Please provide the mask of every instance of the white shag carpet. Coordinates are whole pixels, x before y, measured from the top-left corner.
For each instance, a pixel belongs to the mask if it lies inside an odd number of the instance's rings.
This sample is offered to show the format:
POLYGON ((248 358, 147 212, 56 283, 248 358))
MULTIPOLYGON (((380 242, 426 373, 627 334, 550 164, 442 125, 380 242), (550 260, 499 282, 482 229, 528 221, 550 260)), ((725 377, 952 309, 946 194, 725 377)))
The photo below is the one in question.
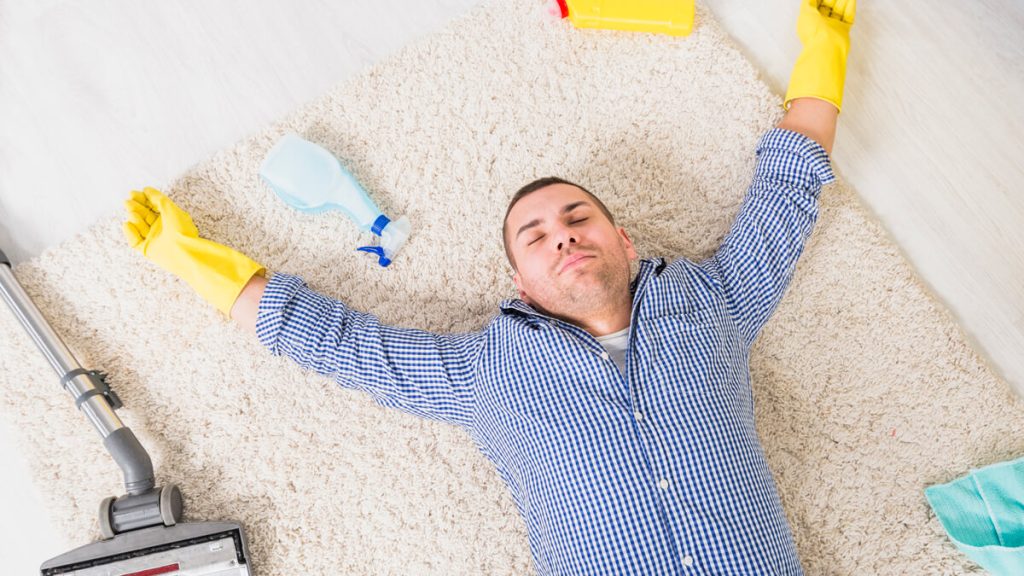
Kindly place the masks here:
MULTIPOLYGON (((442 332, 480 329, 514 290, 500 240, 501 219, 512 192, 535 176, 558 175, 582 183, 601 197, 634 238, 641 256, 707 258, 726 234, 751 180, 756 141, 781 118, 780 95, 771 93, 702 5, 689 38, 577 29, 548 15, 539 0, 488 3, 183 175, 164 192, 193 215, 202 235, 237 248, 275 270, 303 275, 313 288, 391 323, 442 332), (409 214, 415 233, 394 264, 385 270, 354 249, 369 240, 339 214, 308 216, 290 210, 259 182, 256 171, 265 153, 285 131, 296 131, 343 158, 388 215, 409 214)), ((461 430, 380 407, 369 398, 275 357, 174 279, 128 248, 120 231, 121 207, 110 206, 111 215, 85 233, 16 268, 14 273, 86 367, 107 371, 126 406, 119 412, 152 454, 160 482, 182 487, 189 520, 234 519, 245 524, 258 574, 520 574, 532 572, 524 525, 495 471, 461 430)), ((841 181, 823 189, 819 221, 788 292, 751 353, 757 422, 807 574, 961 574, 982 572, 954 549, 925 501, 923 488, 1024 453, 1024 406, 971 348, 948 312, 928 293, 889 238, 841 181)), ((120 472, 7 307, 0 314, 0 415, 18 428, 37 483, 70 548, 97 536, 96 508, 103 497, 123 494, 120 472)))

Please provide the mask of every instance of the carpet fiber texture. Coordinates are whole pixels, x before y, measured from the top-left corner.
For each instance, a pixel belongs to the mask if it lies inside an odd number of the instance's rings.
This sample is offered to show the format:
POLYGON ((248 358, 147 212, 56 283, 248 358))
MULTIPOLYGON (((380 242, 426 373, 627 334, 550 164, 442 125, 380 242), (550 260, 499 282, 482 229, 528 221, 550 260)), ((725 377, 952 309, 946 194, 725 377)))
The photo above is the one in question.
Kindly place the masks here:
MULTIPOLYGON (((501 219, 512 192, 533 178, 555 174, 581 183, 601 197, 635 240, 641 257, 710 257, 729 229, 752 177, 755 143, 781 117, 780 96, 770 90, 701 5, 693 34, 686 38, 577 29, 548 15, 540 0, 487 3, 267 128, 198 165, 163 190, 194 217, 203 236, 239 249, 273 270, 299 274, 316 290, 379 316, 386 323, 441 332, 479 330, 515 290, 500 240, 501 219), (308 216, 290 210, 258 180, 257 169, 267 150, 287 131, 295 131, 343 158, 389 216, 410 215, 415 232, 393 265, 384 270, 357 248, 370 240, 339 214, 308 216)), ((111 206, 110 217, 73 239, 14 269, 17 277, 86 367, 107 371, 126 407, 119 412, 152 454, 160 482, 182 487, 188 519, 232 519, 245 523, 258 574, 524 574, 532 571, 524 524, 494 469, 461 430, 380 407, 367 396, 276 358, 173 278, 127 247, 120 228, 120 206, 111 206)), ((751 351, 757 424, 808 574, 980 574, 949 542, 923 496, 924 487, 1024 453, 1024 405, 971 348, 950 314, 929 294, 891 240, 841 180, 822 191, 820 217, 784 299, 751 351)), ((72 547, 98 533, 95 510, 103 497, 123 494, 120 473, 14 316, 0 311, 0 415, 17 430, 49 512, 72 547)))

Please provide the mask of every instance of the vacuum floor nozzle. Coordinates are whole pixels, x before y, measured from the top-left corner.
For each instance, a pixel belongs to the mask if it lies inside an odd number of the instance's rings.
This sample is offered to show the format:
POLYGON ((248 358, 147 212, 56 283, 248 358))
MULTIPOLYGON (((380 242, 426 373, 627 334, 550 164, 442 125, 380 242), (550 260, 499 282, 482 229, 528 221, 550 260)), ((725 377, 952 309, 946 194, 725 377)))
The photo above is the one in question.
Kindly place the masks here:
POLYGON ((123 533, 110 539, 83 546, 45 562, 41 567, 41 576, 63 575, 86 576, 156 576, 162 574, 173 574, 177 576, 251 576, 244 535, 240 525, 229 522, 180 523, 172 526, 159 526, 123 533))

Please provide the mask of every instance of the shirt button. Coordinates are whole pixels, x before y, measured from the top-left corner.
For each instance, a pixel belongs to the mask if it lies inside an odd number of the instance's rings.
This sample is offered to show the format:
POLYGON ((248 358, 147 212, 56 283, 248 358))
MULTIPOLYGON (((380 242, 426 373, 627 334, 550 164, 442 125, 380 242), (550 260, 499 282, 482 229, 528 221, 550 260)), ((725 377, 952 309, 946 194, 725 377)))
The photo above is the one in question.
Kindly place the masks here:
POLYGON ((609 355, 607 351, 605 351, 601 353, 601 357, 606 360, 609 359, 609 355))
POLYGON ((683 564, 688 567, 692 566, 694 562, 693 558, 688 555, 683 558, 683 564))
POLYGON ((643 415, 641 412, 637 411, 635 412, 634 413, 635 419, 638 421, 642 421, 643 419, 643 415))
POLYGON ((669 485, 669 481, 667 479, 663 479, 659 482, 659 486, 664 490, 667 489, 669 485))

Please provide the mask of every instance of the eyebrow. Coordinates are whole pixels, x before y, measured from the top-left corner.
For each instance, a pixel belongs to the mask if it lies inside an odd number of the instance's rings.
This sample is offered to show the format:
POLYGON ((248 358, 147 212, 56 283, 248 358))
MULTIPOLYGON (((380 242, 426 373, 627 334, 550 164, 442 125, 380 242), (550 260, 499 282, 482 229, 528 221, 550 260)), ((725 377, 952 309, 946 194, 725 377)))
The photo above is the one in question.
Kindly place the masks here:
MULTIPOLYGON (((578 207, 582 205, 590 206, 590 203, 584 200, 580 200, 566 205, 561 209, 560 214, 566 214, 578 207)), ((525 231, 542 223, 542 219, 535 219, 521 226, 516 235, 516 240, 518 240, 519 236, 525 231)))

